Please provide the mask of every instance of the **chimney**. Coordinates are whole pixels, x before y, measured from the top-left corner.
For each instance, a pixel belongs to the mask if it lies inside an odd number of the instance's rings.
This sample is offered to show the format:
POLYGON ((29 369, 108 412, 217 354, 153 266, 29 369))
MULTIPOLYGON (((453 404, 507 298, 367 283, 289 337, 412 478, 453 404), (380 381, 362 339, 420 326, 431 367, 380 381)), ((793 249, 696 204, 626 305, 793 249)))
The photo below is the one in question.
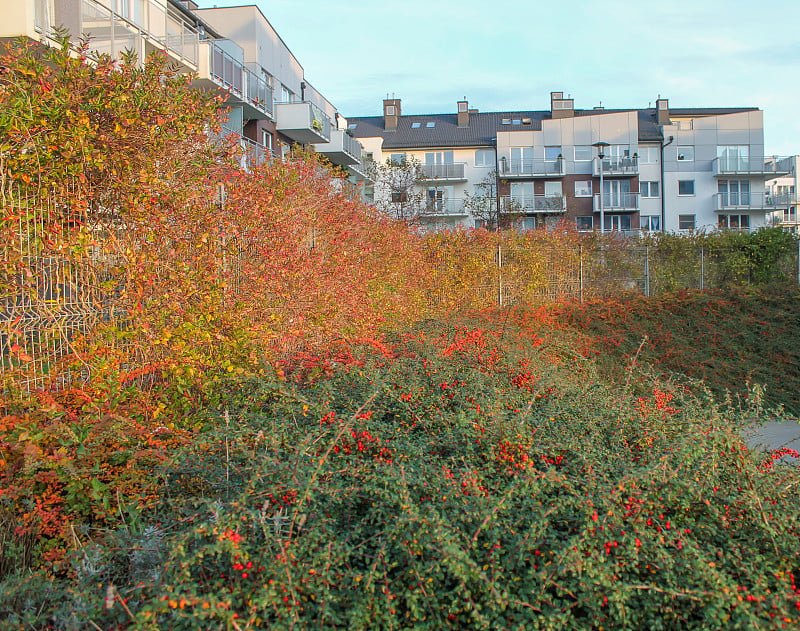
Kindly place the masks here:
POLYGON ((658 98, 656 102, 656 118, 657 124, 662 125, 667 125, 671 124, 670 119, 669 107, 668 103, 668 99, 658 98))
POLYGON ((551 115, 553 119, 570 118, 574 116, 574 99, 570 98, 564 98, 563 92, 551 92, 551 115))
POLYGON ((468 102, 465 97, 465 100, 459 101, 457 103, 457 107, 458 127, 468 127, 470 118, 470 111, 468 106, 468 102))
POLYGON ((389 99, 387 94, 387 98, 383 100, 384 123, 384 128, 387 130, 396 130, 401 112, 401 100, 396 98, 389 99))

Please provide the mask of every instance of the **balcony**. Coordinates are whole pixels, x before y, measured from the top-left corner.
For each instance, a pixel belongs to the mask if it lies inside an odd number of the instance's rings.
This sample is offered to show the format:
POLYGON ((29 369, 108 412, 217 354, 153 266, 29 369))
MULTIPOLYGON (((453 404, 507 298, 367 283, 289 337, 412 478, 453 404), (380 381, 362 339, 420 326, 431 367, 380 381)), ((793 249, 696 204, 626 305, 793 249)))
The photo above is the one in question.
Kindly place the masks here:
POLYGON ((354 165, 360 163, 363 149, 361 143, 342 129, 334 129, 331 133, 330 142, 326 143, 319 143, 314 145, 315 150, 319 153, 327 157, 333 164, 345 166, 354 165))
POLYGON ((421 166, 424 177, 427 181, 450 182, 462 182, 468 180, 465 176, 465 163, 453 163, 449 164, 422 164, 421 166))
POLYGON ((542 177, 547 178, 562 177, 565 173, 564 159, 548 160, 509 160, 504 156, 499 160, 500 168, 500 176, 506 179, 514 179, 542 177))
POLYGON ((765 202, 767 207, 772 209, 787 208, 795 206, 799 203, 798 195, 795 193, 783 193, 773 194, 765 193, 766 198, 765 202))
POLYGON ((331 141, 331 121, 316 105, 307 101, 300 102, 283 102, 275 104, 276 123, 278 131, 300 144, 327 143, 331 141))
POLYGON ((771 178, 788 175, 789 169, 781 169, 778 164, 778 160, 766 162, 761 158, 718 157, 712 161, 712 170, 715 177, 741 176, 742 177, 760 177, 771 178))
POLYGON ((502 198, 503 202, 502 207, 504 212, 555 214, 565 213, 567 209, 566 197, 562 196, 555 196, 536 195, 532 196, 508 196, 502 198))
MULTIPOLYGON (((638 157, 607 157, 602 160, 602 173, 604 177, 632 177, 638 175, 638 157)), ((598 157, 593 160, 593 173, 595 177, 600 175, 601 160, 598 157)))
MULTIPOLYGON (((634 212, 639 210, 639 193, 626 192, 620 193, 607 193, 603 194, 603 212, 634 212)), ((600 194, 593 195, 593 210, 600 213, 600 194)))
POLYGON ((743 210, 772 210, 784 207, 788 207, 790 203, 787 196, 774 196, 760 192, 756 193, 744 192, 729 192, 714 194, 716 211, 743 210))
POLYGON ((270 119, 273 113, 272 90, 264 80, 223 49, 219 42, 210 40, 200 42, 200 57, 197 76, 192 83, 194 86, 205 89, 224 89, 228 94, 227 103, 242 106, 244 119, 270 119))
POLYGON ((183 20, 179 15, 171 13, 166 4, 150 0, 131 0, 121 4, 118 12, 111 11, 104 2, 96 0, 34 0, 34 27, 37 32, 52 40, 55 26, 66 26, 74 42, 81 36, 88 36, 90 49, 100 53, 106 53, 118 59, 124 50, 134 50, 141 60, 152 51, 165 50, 172 59, 192 72, 197 69, 198 59, 199 35, 193 25, 183 20))
POLYGON ((450 198, 446 199, 428 200, 425 207, 424 214, 430 216, 465 216, 469 214, 464 207, 464 200, 459 198, 450 198))

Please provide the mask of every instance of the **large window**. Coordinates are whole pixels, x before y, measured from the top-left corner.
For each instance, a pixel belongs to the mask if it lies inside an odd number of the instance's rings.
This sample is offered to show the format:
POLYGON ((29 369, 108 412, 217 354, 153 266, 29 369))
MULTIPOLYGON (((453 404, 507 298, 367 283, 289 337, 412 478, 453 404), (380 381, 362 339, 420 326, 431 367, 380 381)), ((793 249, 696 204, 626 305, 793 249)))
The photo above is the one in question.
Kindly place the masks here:
POLYGON ((511 158, 510 165, 510 173, 515 174, 524 173, 526 170, 531 171, 534 159, 534 147, 510 147, 510 154, 511 158))
POLYGON ((589 215, 590 216, 580 216, 576 217, 576 227, 578 231, 582 232, 593 231, 593 216, 589 215))
POLYGON ((678 224, 679 230, 691 230, 695 229, 695 214, 678 215, 678 224))
POLYGON ((749 167, 749 145, 725 145, 717 147, 717 153, 722 169, 726 171, 747 171, 749 167))
POLYGON ((659 160, 659 147, 654 145, 639 145, 639 160, 640 164, 657 164, 659 160))
POLYGON ((493 150, 489 149, 480 149, 475 151, 475 167, 495 167, 495 155, 493 150))
POLYGON ((678 146, 677 148, 678 152, 677 157, 678 161, 694 161, 695 157, 694 150, 694 146, 678 146))
POLYGON ((750 184, 749 180, 721 180, 717 183, 721 206, 750 206, 750 184))
POLYGON ((647 231, 660 231, 661 227, 660 216, 640 216, 640 229, 647 231))
POLYGON ((746 214, 720 214, 718 220, 718 226, 722 229, 750 229, 750 216, 746 214))
POLYGON ((690 196, 695 194, 695 184, 694 180, 678 180, 678 195, 686 196, 690 196))
POLYGON ((390 155, 390 160, 392 164, 399 165, 405 164, 406 160, 406 153, 396 153, 390 155))
POLYGON ((631 230, 631 219, 630 215, 610 215, 606 214, 604 217, 604 230, 609 231, 627 231, 631 230))
POLYGON ((574 148, 574 159, 576 162, 581 161, 591 161, 593 156, 592 151, 592 145, 576 145, 574 148))
POLYGON ((444 151, 442 152, 429 152, 425 154, 425 164, 429 165, 454 164, 454 155, 453 151, 444 151))
POLYGON ((659 181, 640 181, 640 193, 643 198, 655 198, 659 197, 659 181))
POLYGON ((588 181, 575 181, 575 197, 592 197, 592 181, 590 180, 588 181))
POLYGON ((559 157, 563 157, 562 154, 562 150, 561 146, 545 146, 545 160, 549 162, 557 160, 559 157))

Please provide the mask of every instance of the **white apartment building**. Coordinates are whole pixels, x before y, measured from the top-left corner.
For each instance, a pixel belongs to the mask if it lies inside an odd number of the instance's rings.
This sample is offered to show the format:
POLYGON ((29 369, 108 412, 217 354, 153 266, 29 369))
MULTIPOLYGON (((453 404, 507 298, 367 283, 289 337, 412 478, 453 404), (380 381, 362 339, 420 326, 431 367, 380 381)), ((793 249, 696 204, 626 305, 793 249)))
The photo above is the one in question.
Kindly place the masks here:
POLYGON ((778 160, 775 170, 782 174, 767 180, 766 185, 770 206, 774 209, 771 216, 771 225, 780 226, 789 231, 797 234, 800 226, 800 203, 798 199, 799 184, 798 163, 800 156, 795 155, 778 160))
POLYGON ((225 132, 235 134, 246 151, 246 161, 261 161, 282 155, 295 143, 312 146, 336 164, 347 168, 353 179, 363 179, 362 148, 346 131, 347 121, 340 116, 335 107, 306 81, 302 66, 256 6, 202 9, 193 0, 0 0, 0 41, 22 36, 47 45, 55 45, 55 28, 64 27, 74 40, 87 36, 90 50, 119 58, 126 49, 135 52, 140 60, 155 51, 163 51, 181 71, 196 75, 193 83, 198 89, 223 90, 227 93, 228 118, 224 125, 225 132))
MULTIPOLYGON (((785 164, 764 155, 763 114, 758 108, 696 108, 670 109, 667 99, 657 99, 655 108, 620 110, 596 108, 576 111, 573 99, 553 91, 549 110, 481 113, 459 100, 454 114, 402 115, 400 98, 385 99, 383 117, 349 117, 349 128, 376 161, 417 159, 422 165, 425 177, 419 184, 427 201, 419 218, 428 229, 483 226, 486 218, 475 214, 475 196, 490 194, 496 199, 486 199, 486 208, 497 207, 496 217, 513 216, 520 228, 532 228, 565 222, 581 231, 676 231, 731 229, 751 230, 765 225, 774 208, 774 198, 767 195, 766 180, 784 174, 785 164), (485 186, 486 180, 494 180, 494 188, 485 186)), ((375 197, 394 194, 376 182, 375 197)))

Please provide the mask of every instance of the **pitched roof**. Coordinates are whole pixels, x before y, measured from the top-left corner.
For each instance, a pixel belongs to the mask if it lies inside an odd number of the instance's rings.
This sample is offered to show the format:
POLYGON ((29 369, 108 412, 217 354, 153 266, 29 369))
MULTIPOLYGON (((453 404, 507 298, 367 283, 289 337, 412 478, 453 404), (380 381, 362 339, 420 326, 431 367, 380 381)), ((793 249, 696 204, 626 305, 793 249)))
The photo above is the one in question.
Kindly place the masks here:
MULTIPOLYGON (((425 114, 400 116, 396 130, 385 130, 383 116, 347 117, 351 134, 357 138, 383 137, 383 149, 402 149, 448 147, 467 147, 494 146, 498 131, 541 131, 542 121, 552 119, 551 111, 540 111, 471 112, 468 127, 458 127, 456 114, 425 114), (522 120, 531 121, 523 125, 522 120), (503 124, 504 119, 512 122, 503 124), (431 128, 427 123, 435 123, 431 128)), ((662 128, 656 123, 656 110, 651 108, 637 110, 625 109, 608 109, 574 110, 575 117, 636 111, 638 115, 639 140, 655 142, 663 140, 662 128)), ((670 109, 671 116, 709 116, 754 111, 759 108, 694 108, 670 109)))

